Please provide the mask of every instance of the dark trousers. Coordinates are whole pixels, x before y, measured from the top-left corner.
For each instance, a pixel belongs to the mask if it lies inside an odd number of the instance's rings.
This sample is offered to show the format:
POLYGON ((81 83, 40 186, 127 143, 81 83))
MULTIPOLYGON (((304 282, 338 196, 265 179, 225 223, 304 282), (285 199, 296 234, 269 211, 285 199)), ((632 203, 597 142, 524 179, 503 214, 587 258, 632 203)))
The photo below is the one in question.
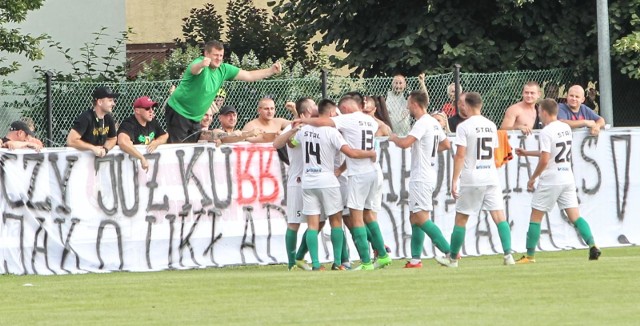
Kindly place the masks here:
POLYGON ((167 125, 167 131, 169 135, 168 143, 195 143, 198 141, 200 134, 200 122, 188 119, 179 114, 167 104, 165 110, 165 118, 167 125))

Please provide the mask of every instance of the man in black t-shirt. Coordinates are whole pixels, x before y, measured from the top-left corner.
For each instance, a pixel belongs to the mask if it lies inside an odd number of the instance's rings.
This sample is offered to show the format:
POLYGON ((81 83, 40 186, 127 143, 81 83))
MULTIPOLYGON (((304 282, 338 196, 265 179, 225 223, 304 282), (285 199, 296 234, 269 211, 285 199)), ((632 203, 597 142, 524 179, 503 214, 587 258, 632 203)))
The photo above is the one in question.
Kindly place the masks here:
POLYGON ((463 114, 461 108, 463 108, 465 104, 465 99, 466 93, 459 94, 458 109, 457 114, 453 116, 448 119, 448 122, 451 132, 456 132, 456 129, 459 124, 468 118, 468 117, 463 114))
POLYGON ((25 122, 17 120, 11 123, 9 130, 6 136, 0 140, 0 147, 4 147, 12 150, 15 149, 25 149, 29 148, 38 151, 42 150, 42 145, 37 142, 32 141, 32 139, 36 139, 34 133, 28 126, 25 122))
POLYGON ((76 118, 70 131, 67 138, 67 145, 80 150, 90 150, 94 153, 96 157, 104 157, 110 149, 116 145, 116 133, 115 122, 111 113, 115 104, 114 98, 118 98, 119 94, 115 93, 108 87, 97 87, 92 94, 93 100, 93 108, 83 112, 76 118))
POLYGON ((143 169, 148 171, 148 163, 144 155, 140 153, 134 145, 146 145, 147 153, 151 153, 156 149, 158 145, 166 143, 169 135, 161 127, 155 118, 155 114, 154 110, 158 107, 158 103, 153 101, 146 95, 135 100, 133 104, 134 114, 123 120, 117 132, 117 141, 120 149, 139 160, 143 169))

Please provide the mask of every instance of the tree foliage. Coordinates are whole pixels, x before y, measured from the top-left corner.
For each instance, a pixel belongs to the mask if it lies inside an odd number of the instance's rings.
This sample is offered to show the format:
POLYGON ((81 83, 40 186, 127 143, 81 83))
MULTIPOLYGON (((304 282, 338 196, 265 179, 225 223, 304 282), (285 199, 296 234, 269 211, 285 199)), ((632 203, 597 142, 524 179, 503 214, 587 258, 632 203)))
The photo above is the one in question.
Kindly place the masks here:
MULTIPOLYGON (((580 72, 588 78, 597 76, 597 54, 596 9, 595 1, 565 0, 481 0, 473 2, 458 0, 396 1, 372 0, 346 0, 326 1, 304 0, 279 0, 273 11, 298 28, 294 31, 299 35, 314 35, 319 32, 322 38, 312 44, 316 50, 327 44, 335 43, 337 49, 347 53, 345 58, 332 57, 333 63, 355 69, 355 73, 367 76, 387 75, 397 72, 414 75, 424 71, 433 72, 449 71, 453 64, 458 63, 468 72, 483 72, 570 67, 580 72)), ((632 13, 638 13, 638 0, 622 0, 613 2, 610 9, 611 23, 617 27, 610 30, 613 42, 639 28, 630 24, 632 13)), ((616 64, 624 56, 615 55, 616 64)))
MULTIPOLYGON (((276 16, 270 14, 267 10, 256 8, 252 0, 228 0, 228 5, 226 9, 226 23, 218 13, 214 5, 210 3, 205 4, 203 8, 192 8, 189 17, 183 18, 182 32, 183 38, 175 40, 176 44, 183 51, 177 55, 184 60, 184 55, 193 51, 187 47, 199 47, 206 41, 219 40, 225 43, 225 60, 229 61, 234 53, 237 58, 256 58, 261 65, 279 60, 288 65, 286 71, 294 71, 299 68, 294 67, 297 62, 307 72, 315 69, 320 65, 326 62, 321 55, 308 52, 310 36, 292 33, 296 26, 276 16), (226 25, 227 29, 226 34, 222 32, 226 25)), ((145 68, 153 71, 142 72, 139 77, 156 80, 161 76, 172 79, 175 75, 165 73, 178 62, 170 60, 164 63, 156 62, 152 63, 145 68)))
MULTIPOLYGON (((32 61, 43 58, 43 53, 39 46, 40 41, 47 37, 45 34, 34 36, 28 34, 24 35, 19 28, 9 28, 5 26, 9 24, 19 23, 24 21, 28 12, 34 10, 39 9, 45 0, 11 0, 0 2, 0 52, 13 53, 23 55, 32 61)), ((0 76, 5 76, 19 69, 20 66, 18 62, 14 61, 0 67, 0 76)), ((3 64, 8 59, 0 55, 0 64, 3 64)))

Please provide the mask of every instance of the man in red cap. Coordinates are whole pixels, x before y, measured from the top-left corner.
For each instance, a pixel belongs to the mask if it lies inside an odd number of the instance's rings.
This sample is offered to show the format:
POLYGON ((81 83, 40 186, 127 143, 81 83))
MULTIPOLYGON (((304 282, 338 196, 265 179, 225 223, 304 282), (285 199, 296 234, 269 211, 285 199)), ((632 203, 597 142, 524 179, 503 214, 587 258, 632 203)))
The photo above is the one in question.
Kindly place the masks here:
POLYGON ((149 165, 146 159, 134 145, 146 145, 147 153, 152 153, 156 149, 158 145, 166 143, 169 135, 166 132, 159 124, 155 118, 155 110, 158 106, 158 103, 153 101, 146 95, 135 100, 133 104, 134 114, 123 120, 117 132, 117 141, 121 150, 127 153, 132 157, 137 158, 140 162, 143 169, 148 170, 149 165))
POLYGON ((113 92, 111 88, 102 86, 96 88, 92 94, 93 100, 93 108, 85 111, 76 118, 70 131, 67 137, 67 145, 80 150, 91 150, 96 157, 104 157, 110 149, 116 145, 116 131, 114 118, 111 113, 115 104, 114 98, 118 98, 119 94, 113 92))

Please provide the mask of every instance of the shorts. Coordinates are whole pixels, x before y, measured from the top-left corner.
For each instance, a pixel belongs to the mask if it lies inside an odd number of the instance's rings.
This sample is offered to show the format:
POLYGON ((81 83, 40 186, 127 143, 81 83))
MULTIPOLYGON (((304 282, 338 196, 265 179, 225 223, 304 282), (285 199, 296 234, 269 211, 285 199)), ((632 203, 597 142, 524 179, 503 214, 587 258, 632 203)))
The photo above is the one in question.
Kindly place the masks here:
POLYGON ((319 215, 323 213, 327 216, 330 216, 336 213, 341 212, 343 208, 341 196, 339 187, 334 187, 330 188, 302 189, 303 197, 303 208, 302 213, 305 215, 319 215))
POLYGON ((429 211, 433 210, 433 200, 432 196, 435 188, 435 184, 433 183, 418 181, 410 181, 408 185, 409 197, 409 208, 410 212, 415 213, 422 211, 429 211))
POLYGON ((167 126, 167 132, 169 135, 168 143, 197 143, 200 136, 199 132, 201 129, 200 122, 188 119, 179 114, 171 107, 167 104, 165 108, 165 119, 167 126))
POLYGON ((375 204, 376 196, 380 195, 379 199, 381 199, 380 186, 380 182, 378 179, 377 171, 372 171, 367 173, 349 176, 348 183, 348 192, 347 207, 358 210, 370 209, 375 211, 382 203, 375 204))
POLYGON ((537 210, 545 212, 549 212, 555 205, 557 203, 559 208, 563 210, 567 208, 575 208, 579 207, 575 185, 573 184, 567 184, 565 185, 539 185, 534 192, 532 199, 531 207, 537 210))
POLYGON ((343 216, 346 216, 351 215, 350 214, 349 210, 347 206, 348 190, 348 184, 347 186, 348 181, 348 177, 344 176, 340 176, 342 177, 338 177, 338 179, 340 183, 340 189, 342 201, 343 208, 342 213, 343 216))
POLYGON ((490 211, 499 210, 504 210, 504 202, 500 187, 496 185, 490 185, 486 186, 459 186, 459 197, 456 201, 456 212, 468 215, 475 215, 479 213, 481 209, 490 211))
POLYGON ((302 188, 300 184, 295 185, 287 185, 287 203, 286 201, 287 208, 287 223, 306 223, 307 221, 306 217, 302 213, 303 203, 302 192, 302 188))

